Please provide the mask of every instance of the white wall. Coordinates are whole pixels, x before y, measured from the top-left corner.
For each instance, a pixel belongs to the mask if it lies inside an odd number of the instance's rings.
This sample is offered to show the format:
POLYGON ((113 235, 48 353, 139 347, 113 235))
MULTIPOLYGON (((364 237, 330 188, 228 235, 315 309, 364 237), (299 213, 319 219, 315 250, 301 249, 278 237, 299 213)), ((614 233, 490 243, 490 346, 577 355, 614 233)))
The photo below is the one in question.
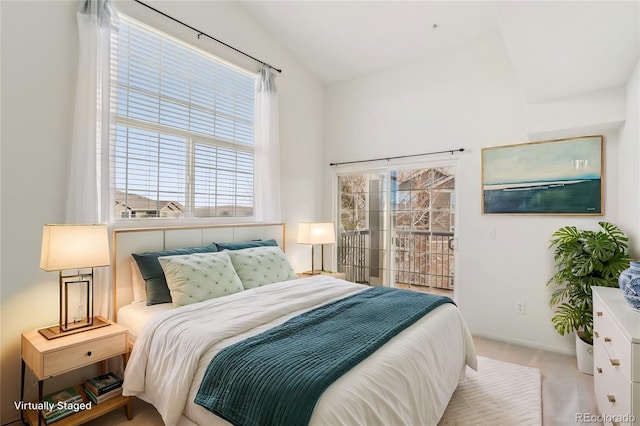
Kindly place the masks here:
MULTIPOLYGON (((76 1, 4 1, 0 3, 1 29, 2 148, 1 167, 1 194, 2 214, 0 291, 1 307, 0 331, 1 377, 0 423, 5 423, 20 416, 12 404, 19 399, 20 380, 20 332, 57 323, 58 303, 57 275, 38 269, 42 224, 63 222, 64 218, 77 58, 76 1)), ((321 164, 313 160, 322 154, 323 88, 316 79, 264 31, 235 2, 151 1, 152 5, 202 30, 283 70, 277 79, 280 99, 280 119, 283 221, 288 225, 287 252, 298 270, 308 269, 310 265, 308 247, 295 245, 297 221, 315 220, 321 192, 321 164)), ((198 43, 194 34, 130 1, 117 1, 118 8, 179 37, 198 43)), ((254 63, 217 46, 214 42, 202 40, 198 45, 245 67, 255 67, 254 63)), ((67 375, 46 384, 45 389, 53 390, 80 379, 67 375)), ((27 398, 32 399, 38 395, 31 378, 27 384, 27 398)))
MULTIPOLYGON (((2 268, 0 274, 2 317, 0 321, 1 337, 1 423, 17 418, 13 402, 19 400, 20 348, 20 333, 25 330, 43 326, 57 322, 58 306, 57 276, 40 271, 38 267, 42 224, 61 221, 64 213, 67 172, 65 164, 69 149, 71 119, 72 115, 77 41, 75 35, 75 5, 71 3, 46 2, 34 3, 0 2, 1 12, 2 100, 2 156, 1 160, 2 236, 2 268)), ((27 386, 29 398, 37 397, 37 386, 28 378, 27 386)))
POLYGON ((619 225, 626 230, 630 240, 630 254, 635 260, 640 260, 640 198, 639 194, 640 182, 640 141, 640 89, 639 85, 640 73, 640 62, 637 63, 626 86, 626 110, 627 120, 620 132, 620 145, 618 155, 618 162, 621 166, 619 179, 620 185, 620 191, 618 199, 619 225))
MULTIPOLYGON (((557 335, 550 322, 551 312, 548 303, 550 291, 545 284, 553 272, 552 252, 548 248, 550 236, 559 227, 570 224, 585 228, 597 226, 599 220, 617 221, 617 132, 606 131, 606 215, 602 217, 482 216, 481 211, 481 147, 528 142, 526 108, 502 42, 499 38, 489 37, 467 48, 418 63, 390 69, 335 84, 327 89, 325 107, 325 160, 334 162, 413 154, 464 147, 466 152, 459 154, 458 184, 458 270, 455 296, 472 331, 477 334, 567 353, 574 351, 572 339, 557 335), (515 306, 518 301, 526 302, 526 315, 515 314, 515 306), (490 230, 495 230, 496 239, 489 239, 490 230)), ((332 191, 329 183, 332 170, 325 165, 326 203, 330 203, 332 191)))
POLYGON ((617 131, 626 120, 626 89, 623 85, 615 88, 580 94, 580 95, 527 104, 526 109, 526 115, 527 133, 530 138, 538 140, 550 138, 570 137, 578 134, 582 135, 597 134, 607 131, 617 131))

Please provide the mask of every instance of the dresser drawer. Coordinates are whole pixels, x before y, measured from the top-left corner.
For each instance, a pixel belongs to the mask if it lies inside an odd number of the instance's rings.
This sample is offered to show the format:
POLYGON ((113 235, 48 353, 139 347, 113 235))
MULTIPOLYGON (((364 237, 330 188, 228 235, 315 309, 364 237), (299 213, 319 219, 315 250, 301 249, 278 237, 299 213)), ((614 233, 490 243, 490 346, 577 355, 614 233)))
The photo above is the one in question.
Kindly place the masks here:
POLYGON ((638 346, 632 344, 630 340, 626 337, 615 323, 609 311, 599 304, 596 299, 594 302, 594 347, 600 346, 606 350, 609 359, 608 363, 614 366, 619 366, 630 381, 633 377, 634 370, 633 361, 633 347, 638 346))
POLYGON ((611 365, 609 356, 606 352, 597 348, 594 354, 594 388, 599 409, 603 415, 618 416, 622 416, 631 414, 632 404, 632 389, 633 385, 626 376, 620 367, 611 365))
POLYGON ((126 334, 122 334, 83 343, 73 346, 66 347, 62 349, 44 354, 44 377, 50 377, 68 371, 122 354, 126 352, 126 334))

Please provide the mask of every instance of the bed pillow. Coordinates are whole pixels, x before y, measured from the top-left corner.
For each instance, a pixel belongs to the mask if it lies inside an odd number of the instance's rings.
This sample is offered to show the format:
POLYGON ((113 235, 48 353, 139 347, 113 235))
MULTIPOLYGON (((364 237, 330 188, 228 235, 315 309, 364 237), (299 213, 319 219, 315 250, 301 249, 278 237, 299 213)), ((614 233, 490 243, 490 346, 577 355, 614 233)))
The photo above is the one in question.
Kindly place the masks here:
POLYGON ((146 293, 147 306, 163 303, 171 303, 172 301, 163 270, 158 260, 159 257, 166 256, 181 255, 197 253, 214 252, 218 251, 214 242, 206 246, 184 248, 154 252, 150 252, 135 254, 131 254, 137 263, 141 273, 145 281, 146 293))
POLYGON ((243 290, 242 284, 232 265, 230 258, 226 252, 198 253, 186 255, 162 257, 158 259, 164 271, 173 304, 177 306, 182 306, 232 294, 243 290))
POLYGON ((296 273, 283 252, 279 247, 267 246, 262 247, 250 248, 239 250, 226 252, 229 256, 245 290, 277 282, 289 280, 297 278, 296 273))
POLYGON ((143 278, 137 263, 133 258, 130 261, 131 276, 131 280, 133 289, 133 299, 132 303, 146 301, 146 284, 144 278, 143 278))
POLYGON ((216 243, 217 247, 219 251, 226 250, 239 250, 249 248, 261 247, 266 246, 278 246, 276 239, 270 239, 268 240, 254 240, 241 242, 225 243, 216 243))

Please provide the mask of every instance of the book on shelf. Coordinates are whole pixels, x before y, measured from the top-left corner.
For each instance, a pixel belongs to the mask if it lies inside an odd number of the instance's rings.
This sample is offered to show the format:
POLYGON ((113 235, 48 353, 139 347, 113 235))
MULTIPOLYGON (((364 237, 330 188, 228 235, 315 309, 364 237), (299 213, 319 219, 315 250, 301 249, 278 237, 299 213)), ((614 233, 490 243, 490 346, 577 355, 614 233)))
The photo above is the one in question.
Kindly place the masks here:
POLYGON ((54 423, 78 412, 86 408, 85 405, 83 396, 79 387, 70 387, 45 396, 43 402, 46 408, 40 412, 40 413, 45 424, 49 424, 54 423))
POLYGON ((118 388, 122 386, 123 379, 111 372, 106 374, 98 376, 88 380, 85 384, 85 387, 89 389, 94 395, 99 396, 118 388))
POLYGON ((48 425, 56 422, 76 413, 77 413, 77 411, 69 410, 60 410, 55 414, 44 418, 44 423, 48 425))
POLYGON ((93 403, 98 404, 121 395, 123 390, 121 386, 99 396, 94 394, 89 388, 85 386, 84 391, 87 396, 93 403))
POLYGON ((46 408, 42 410, 42 414, 45 419, 55 416, 62 411, 67 411, 62 407, 66 404, 71 404, 81 402, 83 401, 82 396, 75 388, 71 387, 47 395, 42 398, 46 408))

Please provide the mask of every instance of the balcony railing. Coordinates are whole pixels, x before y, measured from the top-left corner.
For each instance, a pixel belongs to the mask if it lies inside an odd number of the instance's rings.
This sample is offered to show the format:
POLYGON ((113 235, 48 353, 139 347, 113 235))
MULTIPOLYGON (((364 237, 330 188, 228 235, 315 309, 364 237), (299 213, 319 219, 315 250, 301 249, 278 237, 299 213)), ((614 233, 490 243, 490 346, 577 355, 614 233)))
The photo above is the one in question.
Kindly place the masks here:
POLYGON ((399 283, 443 289, 453 289, 454 279, 453 275, 454 269, 454 253, 451 243, 454 233, 450 232, 409 231, 397 230, 394 237, 395 269, 395 281, 399 283))
MULTIPOLYGON (((394 262, 394 279, 396 283, 408 285, 452 290, 454 285, 454 251, 451 244, 454 235, 453 232, 440 232, 395 230, 392 237, 394 262)), ((370 230, 360 230, 341 233, 338 245, 338 260, 339 270, 345 273, 348 280, 361 283, 370 283, 371 263, 370 256, 378 254, 381 248, 371 248, 369 240, 370 230)))
POLYGON ((369 284, 369 279, 367 269, 367 263, 368 240, 369 230, 354 231, 344 232, 340 234, 340 239, 338 245, 338 268, 340 272, 344 272, 348 281, 369 284))

